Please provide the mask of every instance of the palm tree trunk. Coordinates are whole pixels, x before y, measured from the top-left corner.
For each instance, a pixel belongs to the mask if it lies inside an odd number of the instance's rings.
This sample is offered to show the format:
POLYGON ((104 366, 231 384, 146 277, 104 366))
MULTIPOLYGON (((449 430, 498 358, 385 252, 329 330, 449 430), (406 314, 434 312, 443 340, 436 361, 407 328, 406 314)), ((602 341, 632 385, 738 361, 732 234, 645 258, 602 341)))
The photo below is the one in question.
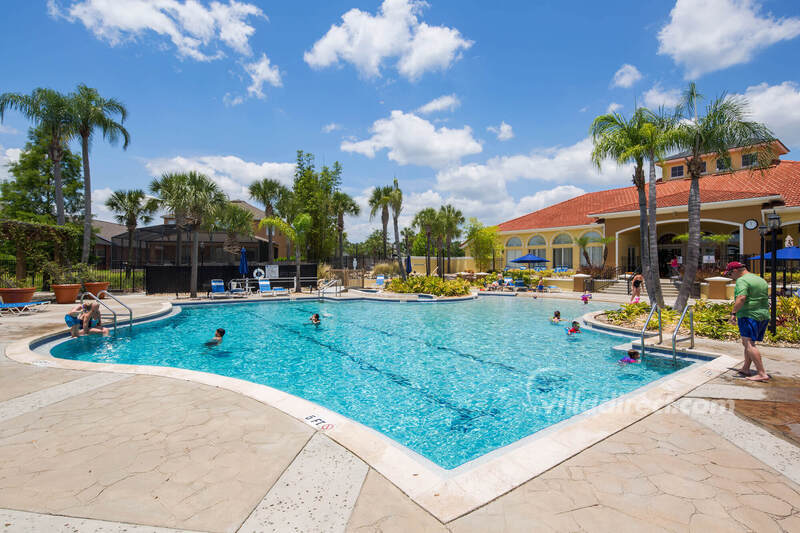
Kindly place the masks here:
POLYGON ((641 266, 641 272, 645 280, 645 288, 652 305, 653 298, 652 292, 652 275, 649 258, 649 252, 647 207, 647 201, 644 186, 644 179, 642 167, 638 167, 635 171, 637 174, 636 184, 638 192, 640 219, 640 244, 641 266))
POLYGON ((587 267, 591 268, 592 266, 588 252, 587 247, 586 249, 585 247, 581 250, 587 265, 587 267))
POLYGON ((301 282, 300 278, 301 276, 301 268, 300 253, 299 251, 301 246, 297 245, 295 246, 296 250, 295 256, 296 268, 296 275, 295 280, 296 286, 295 293, 302 293, 301 282))
POLYGON ((337 230, 338 234, 338 248, 339 268, 345 268, 343 257, 343 228, 340 224, 337 230))
POLYGON ((426 232, 426 276, 430 276, 431 271, 430 260, 430 234, 426 232))
POLYGON ((127 259, 126 278, 129 278, 131 273, 131 266, 130 266, 133 262, 133 241, 134 229, 128 228, 128 250, 127 259))
POLYGON ((649 258, 651 265, 652 274, 651 278, 652 286, 652 290, 651 294, 659 308, 665 307, 661 285, 660 272, 660 263, 658 259, 658 251, 656 211, 657 207, 656 178, 654 155, 651 153, 649 172, 649 218, 648 222, 649 240, 649 258))
POLYGON ((402 280, 406 280, 406 273, 402 257, 400 250, 400 238, 398 221, 398 217, 395 215, 393 218, 393 225, 395 240, 395 245, 397 252, 401 278, 402 280))
POLYGON ((199 232, 197 227, 192 227, 192 239, 191 266, 190 295, 193 299, 197 297, 198 273, 198 263, 199 241, 199 232))
POLYGON ((176 266, 181 266, 182 262, 182 228, 181 230, 182 221, 179 216, 175 213, 176 233, 176 266))
POLYGON ((686 259, 684 263, 684 274, 674 308, 677 310, 682 311, 688 301, 694 283, 698 265, 699 258, 700 236, 700 202, 699 175, 691 174, 691 181, 687 205, 688 209, 688 222, 689 238, 688 238, 686 259))
POLYGON ((446 245, 447 259, 447 273, 451 273, 451 240, 449 236, 448 236, 446 245))
POLYGON ((268 241, 267 260, 267 264, 271 264, 273 260, 273 231, 272 227, 268 227, 268 241))
POLYGON ((53 169, 55 195, 56 211, 57 225, 65 225, 65 217, 63 193, 62 187, 61 166, 61 161, 62 155, 60 145, 59 147, 54 142, 50 147, 50 153, 53 169))
POLYGON ((82 136, 81 142, 82 146, 83 165, 84 175, 84 227, 81 262, 87 264, 89 256, 92 231, 91 188, 91 183, 89 161, 89 155, 88 136, 82 136))

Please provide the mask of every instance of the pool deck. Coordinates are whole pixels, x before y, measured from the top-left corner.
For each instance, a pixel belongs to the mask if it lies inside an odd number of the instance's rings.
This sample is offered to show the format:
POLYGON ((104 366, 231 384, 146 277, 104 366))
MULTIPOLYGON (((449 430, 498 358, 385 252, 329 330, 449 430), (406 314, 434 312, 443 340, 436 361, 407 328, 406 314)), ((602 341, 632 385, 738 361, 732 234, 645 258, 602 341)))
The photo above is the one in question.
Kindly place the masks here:
MULTIPOLYGON (((663 407, 608 427, 605 435, 580 444, 574 453, 558 449, 530 449, 516 457, 522 472, 494 472, 487 460, 478 476, 459 480, 457 489, 431 490, 423 497, 413 491, 413 480, 394 479, 385 457, 366 455, 348 432, 325 430, 245 394, 180 377, 87 371, 19 363, 0 354, 0 531, 364 531, 454 531, 459 532, 558 531, 800 531, 800 350, 763 348, 772 384, 754 384, 719 371, 697 383, 687 381, 663 407), (474 495, 488 492, 497 494, 474 505, 474 495), (524 466, 548 465, 529 477, 524 466), (502 479, 517 476, 507 491, 502 479)), ((62 330, 65 306, 51 305, 47 312, 0 319, 0 353, 23 340, 62 330)), ((137 317, 159 311, 165 297, 125 296, 137 317)), ((741 360, 740 345, 702 340, 697 347, 741 360)), ((405 472, 412 477, 425 477, 424 472, 405 472)))

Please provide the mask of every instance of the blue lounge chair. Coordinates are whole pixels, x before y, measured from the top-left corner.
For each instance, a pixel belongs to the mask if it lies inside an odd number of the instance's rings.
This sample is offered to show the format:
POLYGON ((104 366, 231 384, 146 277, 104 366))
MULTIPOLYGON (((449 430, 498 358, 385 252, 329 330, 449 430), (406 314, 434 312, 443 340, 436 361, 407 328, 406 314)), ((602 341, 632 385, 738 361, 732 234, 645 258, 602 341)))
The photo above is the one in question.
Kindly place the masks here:
POLYGON ((376 278, 376 286, 379 288, 383 288, 385 285, 385 277, 382 275, 378 275, 376 278))
POLYGON ((501 290, 505 290, 507 289, 513 292, 514 290, 514 283, 513 278, 507 277, 505 277, 504 280, 501 290))
POLYGON ((44 309, 51 302, 47 301, 39 301, 20 303, 2 303, 0 299, 0 315, 4 312, 11 314, 21 314, 40 311, 44 309))
POLYGON ((225 289, 225 285, 223 280, 219 279, 211 279, 211 285, 210 298, 214 299, 220 297, 230 297, 230 293, 225 289))
POLYGON ((271 287, 271 283, 269 280, 259 279, 259 293, 263 296, 274 296, 278 294, 288 294, 288 289, 279 287, 273 288, 271 287))
POLYGON ((522 279, 520 279, 515 281, 513 286, 516 292, 517 291, 526 291, 529 289, 528 287, 522 279))

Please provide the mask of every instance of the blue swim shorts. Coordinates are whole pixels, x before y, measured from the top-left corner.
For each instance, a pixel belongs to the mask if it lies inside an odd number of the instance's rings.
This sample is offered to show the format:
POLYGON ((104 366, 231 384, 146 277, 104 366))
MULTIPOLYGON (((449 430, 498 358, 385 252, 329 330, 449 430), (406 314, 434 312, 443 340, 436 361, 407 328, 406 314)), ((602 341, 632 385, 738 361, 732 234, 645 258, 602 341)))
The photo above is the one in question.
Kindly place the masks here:
POLYGON ((68 314, 69 315, 65 315, 65 321, 68 328, 71 328, 76 325, 80 325, 81 323, 78 319, 68 314))
POLYGON ((769 320, 758 321, 752 318, 744 317, 737 320, 740 336, 749 338, 754 341, 761 342, 763 339, 769 320))

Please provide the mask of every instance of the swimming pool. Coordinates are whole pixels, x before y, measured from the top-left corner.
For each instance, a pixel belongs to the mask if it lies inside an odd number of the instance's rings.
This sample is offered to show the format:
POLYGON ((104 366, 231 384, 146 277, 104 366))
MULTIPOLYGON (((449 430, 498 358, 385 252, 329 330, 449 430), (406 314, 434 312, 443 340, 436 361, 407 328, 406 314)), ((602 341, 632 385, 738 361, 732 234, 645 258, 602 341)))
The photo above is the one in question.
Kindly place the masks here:
POLYGON ((125 327, 114 337, 83 337, 56 344, 50 353, 57 358, 109 363, 168 366, 208 372, 264 384, 310 400, 379 431, 445 469, 451 469, 660 378, 688 364, 648 358, 643 365, 616 365, 622 354, 612 349, 625 339, 588 329, 575 338, 567 338, 564 327, 548 323, 556 307, 568 321, 602 305, 561 300, 487 297, 471 301, 447 303, 405 303, 361 301, 299 301, 187 306, 174 316, 136 326, 130 334, 125 327), (212 348, 203 346, 218 326, 227 329, 223 344, 212 348), (307 322, 311 313, 320 313, 323 325, 316 327, 307 322))

